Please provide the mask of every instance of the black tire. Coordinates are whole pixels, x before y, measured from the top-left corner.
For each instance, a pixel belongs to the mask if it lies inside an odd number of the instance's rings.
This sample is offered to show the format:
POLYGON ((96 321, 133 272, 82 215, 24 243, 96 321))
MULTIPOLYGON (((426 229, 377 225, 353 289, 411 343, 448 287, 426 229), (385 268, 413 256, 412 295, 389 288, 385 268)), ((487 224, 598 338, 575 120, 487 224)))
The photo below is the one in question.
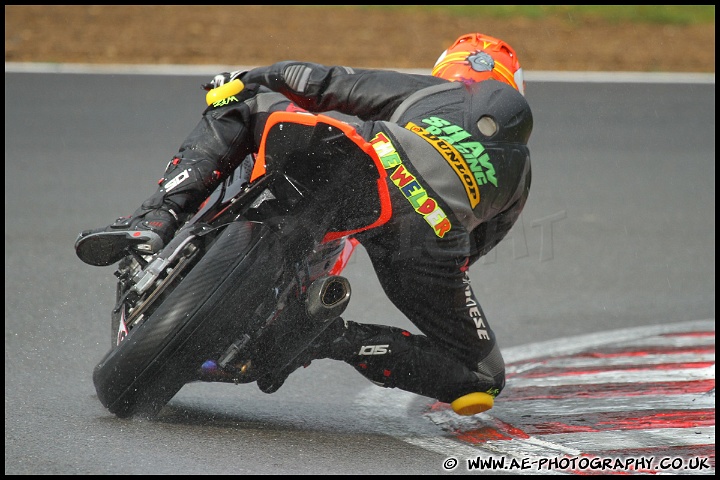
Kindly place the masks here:
POLYGON ((265 225, 249 222, 232 223, 221 233, 203 257, 143 324, 133 329, 129 336, 101 360, 94 369, 93 379, 99 399, 110 412, 121 418, 137 415, 153 417, 176 395, 185 384, 196 379, 202 362, 223 352, 245 330, 249 315, 242 317, 241 312, 254 312, 259 298, 264 298, 275 285, 282 272, 281 246, 276 237, 265 225))

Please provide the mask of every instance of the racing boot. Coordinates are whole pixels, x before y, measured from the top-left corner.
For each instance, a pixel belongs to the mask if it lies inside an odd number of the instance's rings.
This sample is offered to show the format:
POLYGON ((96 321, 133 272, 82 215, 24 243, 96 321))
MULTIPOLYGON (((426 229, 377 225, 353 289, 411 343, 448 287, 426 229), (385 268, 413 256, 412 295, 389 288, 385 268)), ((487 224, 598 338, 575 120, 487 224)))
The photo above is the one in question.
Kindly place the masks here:
POLYGON ((439 349, 425 336, 412 334, 400 328, 351 322, 338 317, 295 361, 278 374, 258 379, 258 387, 267 394, 278 390, 291 373, 302 366, 307 368, 313 359, 329 358, 346 362, 375 384, 387 388, 397 388, 448 403, 458 415, 473 415, 492 408, 494 400, 504 386, 504 363, 496 346, 476 370, 471 370, 447 352, 439 349))
POLYGON ((261 391, 268 394, 273 393, 279 389, 293 372, 301 367, 307 368, 313 360, 328 358, 338 359, 344 355, 341 351, 347 348, 346 342, 342 336, 347 330, 347 322, 340 317, 338 317, 329 323, 328 327, 292 362, 282 370, 272 375, 267 375, 258 379, 257 384, 261 391))
POLYGON ((82 231, 76 240, 75 247, 77 255, 83 262, 96 266, 107 266, 116 263, 129 253, 127 249, 132 248, 142 254, 153 254, 162 249, 172 238, 179 225, 179 218, 176 206, 171 202, 164 202, 160 206, 153 208, 154 204, 148 201, 130 216, 120 217, 112 224, 107 227, 82 231))
MULTIPOLYGON (((164 177, 160 179, 158 190, 137 209, 131 216, 118 218, 114 223, 106 227, 81 232, 76 241, 75 247, 78 257, 87 264, 98 266, 107 266, 116 263, 129 253, 128 249, 132 248, 142 254, 153 254, 162 249, 173 237, 176 231, 224 178, 222 174, 216 170, 216 163, 206 156, 197 159, 175 156, 167 165, 164 177)), ((198 149, 188 148, 184 149, 193 154, 198 149)))

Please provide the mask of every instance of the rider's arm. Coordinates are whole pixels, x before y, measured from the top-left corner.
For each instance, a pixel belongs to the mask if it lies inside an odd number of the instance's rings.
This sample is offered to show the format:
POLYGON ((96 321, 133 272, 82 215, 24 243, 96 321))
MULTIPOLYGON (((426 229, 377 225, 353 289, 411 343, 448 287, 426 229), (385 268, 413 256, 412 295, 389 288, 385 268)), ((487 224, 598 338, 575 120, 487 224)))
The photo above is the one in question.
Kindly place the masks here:
POLYGON ((240 77, 245 84, 260 84, 284 95, 298 105, 312 112, 323 112, 333 110, 358 117, 364 120, 387 120, 402 101, 415 92, 425 87, 445 82, 441 79, 427 75, 408 74, 387 70, 354 69, 349 67, 329 66, 308 62, 284 61, 269 66, 256 68, 246 72, 240 77))
POLYGON ((189 176, 188 181, 179 182, 172 195, 182 194, 190 199, 190 204, 202 201, 223 180, 231 173, 248 154, 256 152, 261 137, 265 122, 272 111, 285 109, 290 102, 285 96, 256 85, 249 85, 245 90, 218 103, 208 106, 199 122, 182 143, 172 162, 168 166, 166 173, 167 178, 179 175, 189 176))

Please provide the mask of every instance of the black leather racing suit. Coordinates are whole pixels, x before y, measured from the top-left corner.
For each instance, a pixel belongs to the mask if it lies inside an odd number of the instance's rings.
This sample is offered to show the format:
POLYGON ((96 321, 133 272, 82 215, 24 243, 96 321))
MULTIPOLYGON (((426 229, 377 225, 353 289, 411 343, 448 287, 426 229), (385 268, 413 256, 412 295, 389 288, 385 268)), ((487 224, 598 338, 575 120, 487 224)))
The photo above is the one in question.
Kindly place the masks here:
POLYGON ((268 116, 272 111, 301 109, 331 115, 351 123, 363 137, 372 143, 387 169, 393 216, 385 225, 357 236, 369 255, 380 282, 389 299, 424 335, 414 335, 398 328, 348 322, 350 347, 329 356, 348 362, 371 381, 448 402, 468 393, 480 391, 496 396, 505 385, 505 367, 494 334, 472 290, 466 268, 502 240, 517 219, 527 199, 531 178, 528 142, 533 123, 531 111, 524 97, 510 86, 493 80, 467 85, 430 76, 379 70, 364 70, 290 61, 250 70, 240 77, 247 87, 237 96, 209 107, 166 171, 166 182, 193 167, 193 179, 162 195, 187 208, 201 201, 249 153, 256 150, 268 116))

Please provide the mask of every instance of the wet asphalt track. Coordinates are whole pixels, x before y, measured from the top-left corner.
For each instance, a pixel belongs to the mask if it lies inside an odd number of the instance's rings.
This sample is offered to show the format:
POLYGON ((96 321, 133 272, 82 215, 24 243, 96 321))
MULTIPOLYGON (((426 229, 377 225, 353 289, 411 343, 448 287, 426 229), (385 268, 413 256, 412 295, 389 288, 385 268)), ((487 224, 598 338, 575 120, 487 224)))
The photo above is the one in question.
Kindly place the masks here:
MULTIPOLYGON (((715 162, 715 82, 669 83, 547 82, 538 74, 527 90, 537 123, 531 141, 534 168, 532 193, 525 212, 509 238, 472 271, 473 284, 505 353, 509 372, 508 386, 492 411, 472 418, 453 416, 443 404, 402 392, 374 387, 345 365, 324 360, 298 372, 274 395, 263 395, 254 385, 196 384, 185 387, 156 420, 118 420, 106 412, 96 399, 90 372, 107 349, 114 288, 112 268, 91 268, 77 260, 71 247, 80 229, 107 224, 119 215, 129 213, 150 193, 166 162, 200 116, 204 97, 199 85, 217 70, 201 75, 97 75, 13 73, 5 70, 5 474, 421 474, 468 473, 468 459, 515 459, 517 468, 484 466, 494 473, 597 474, 579 459, 623 458, 639 464, 604 472, 714 474, 715 162), (677 461, 659 466, 648 459, 677 461), (542 458, 556 464, 532 464, 542 458)), ((346 272, 354 288, 347 318, 412 328, 381 295, 363 252, 359 251, 346 272)))

